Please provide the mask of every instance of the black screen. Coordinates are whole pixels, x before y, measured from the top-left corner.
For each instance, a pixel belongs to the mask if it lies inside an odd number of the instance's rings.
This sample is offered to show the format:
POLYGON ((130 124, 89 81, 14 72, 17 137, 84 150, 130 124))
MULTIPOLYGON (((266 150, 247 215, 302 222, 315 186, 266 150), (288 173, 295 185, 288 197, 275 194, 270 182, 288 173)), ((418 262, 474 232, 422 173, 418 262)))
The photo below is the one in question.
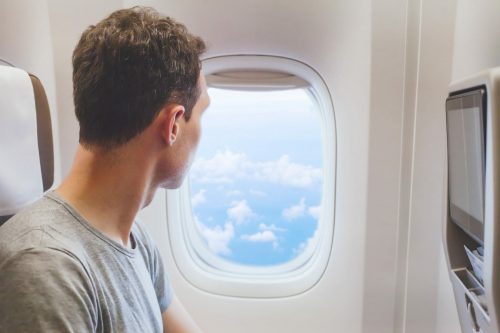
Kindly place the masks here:
POLYGON ((452 220, 472 236, 481 242, 483 241, 484 227, 484 189, 485 167, 485 111, 483 106, 484 98, 484 89, 480 89, 451 97, 447 101, 447 110, 446 115, 447 123, 449 204, 450 216, 452 220))

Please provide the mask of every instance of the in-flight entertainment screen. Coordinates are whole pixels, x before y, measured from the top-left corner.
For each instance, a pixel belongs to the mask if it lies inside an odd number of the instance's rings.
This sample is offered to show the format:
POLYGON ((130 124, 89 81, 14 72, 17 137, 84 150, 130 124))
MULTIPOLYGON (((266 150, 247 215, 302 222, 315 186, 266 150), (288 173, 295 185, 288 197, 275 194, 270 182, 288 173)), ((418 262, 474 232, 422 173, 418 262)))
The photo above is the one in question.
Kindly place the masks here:
POLYGON ((484 231, 484 190, 485 168, 485 112, 483 104, 485 89, 479 89, 474 91, 452 96, 447 99, 446 110, 448 153, 448 175, 449 197, 449 207, 451 219, 482 244, 484 231))

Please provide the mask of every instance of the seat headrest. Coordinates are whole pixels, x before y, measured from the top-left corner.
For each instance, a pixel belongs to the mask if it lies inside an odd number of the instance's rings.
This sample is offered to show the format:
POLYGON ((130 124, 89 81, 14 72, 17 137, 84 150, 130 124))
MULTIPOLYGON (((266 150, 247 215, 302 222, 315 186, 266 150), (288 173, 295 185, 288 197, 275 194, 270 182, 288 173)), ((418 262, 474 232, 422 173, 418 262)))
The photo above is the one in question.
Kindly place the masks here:
POLYGON ((43 192, 52 186, 54 171, 52 135, 50 113, 46 96, 41 82, 35 77, 22 70, 17 68, 0 65, 0 224, 26 206, 40 198, 43 192))

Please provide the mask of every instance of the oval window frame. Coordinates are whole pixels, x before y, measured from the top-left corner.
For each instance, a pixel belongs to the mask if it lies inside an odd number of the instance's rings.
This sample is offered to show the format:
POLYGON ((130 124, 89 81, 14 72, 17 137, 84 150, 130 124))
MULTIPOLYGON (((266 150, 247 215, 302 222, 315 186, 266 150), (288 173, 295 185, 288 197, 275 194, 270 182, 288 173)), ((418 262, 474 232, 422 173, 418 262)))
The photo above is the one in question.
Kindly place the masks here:
POLYGON ((173 258, 179 272, 192 285, 206 292, 218 295, 249 298, 267 298, 288 297, 302 293, 313 287, 323 276, 331 256, 335 221, 336 157, 336 126, 334 109, 330 93, 324 80, 313 68, 301 62, 283 57, 259 55, 227 55, 207 58, 203 60, 203 71, 206 76, 229 71, 252 71, 288 73, 309 83, 308 91, 317 103, 321 121, 321 134, 323 145, 323 181, 320 219, 318 223, 316 244, 307 248, 303 253, 288 262, 279 265, 255 267, 232 263, 212 253, 203 241, 195 224, 190 199, 189 176, 179 189, 167 191, 166 195, 168 236, 173 258), (325 205, 326 201, 333 204, 325 205))

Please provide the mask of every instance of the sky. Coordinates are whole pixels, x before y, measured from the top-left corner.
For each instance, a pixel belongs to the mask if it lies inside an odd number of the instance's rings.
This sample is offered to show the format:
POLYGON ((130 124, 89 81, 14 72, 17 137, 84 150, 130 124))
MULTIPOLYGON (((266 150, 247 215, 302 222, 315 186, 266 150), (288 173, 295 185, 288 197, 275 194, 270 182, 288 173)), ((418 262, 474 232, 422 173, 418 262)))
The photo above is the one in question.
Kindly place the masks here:
POLYGON ((202 136, 197 155, 189 176, 192 210, 198 230, 209 250, 229 261, 246 265, 261 265, 266 266, 284 263, 291 260, 314 243, 320 212, 322 181, 322 149, 320 119, 314 103, 304 89, 258 92, 227 90, 210 88, 211 105, 202 117, 202 136))

